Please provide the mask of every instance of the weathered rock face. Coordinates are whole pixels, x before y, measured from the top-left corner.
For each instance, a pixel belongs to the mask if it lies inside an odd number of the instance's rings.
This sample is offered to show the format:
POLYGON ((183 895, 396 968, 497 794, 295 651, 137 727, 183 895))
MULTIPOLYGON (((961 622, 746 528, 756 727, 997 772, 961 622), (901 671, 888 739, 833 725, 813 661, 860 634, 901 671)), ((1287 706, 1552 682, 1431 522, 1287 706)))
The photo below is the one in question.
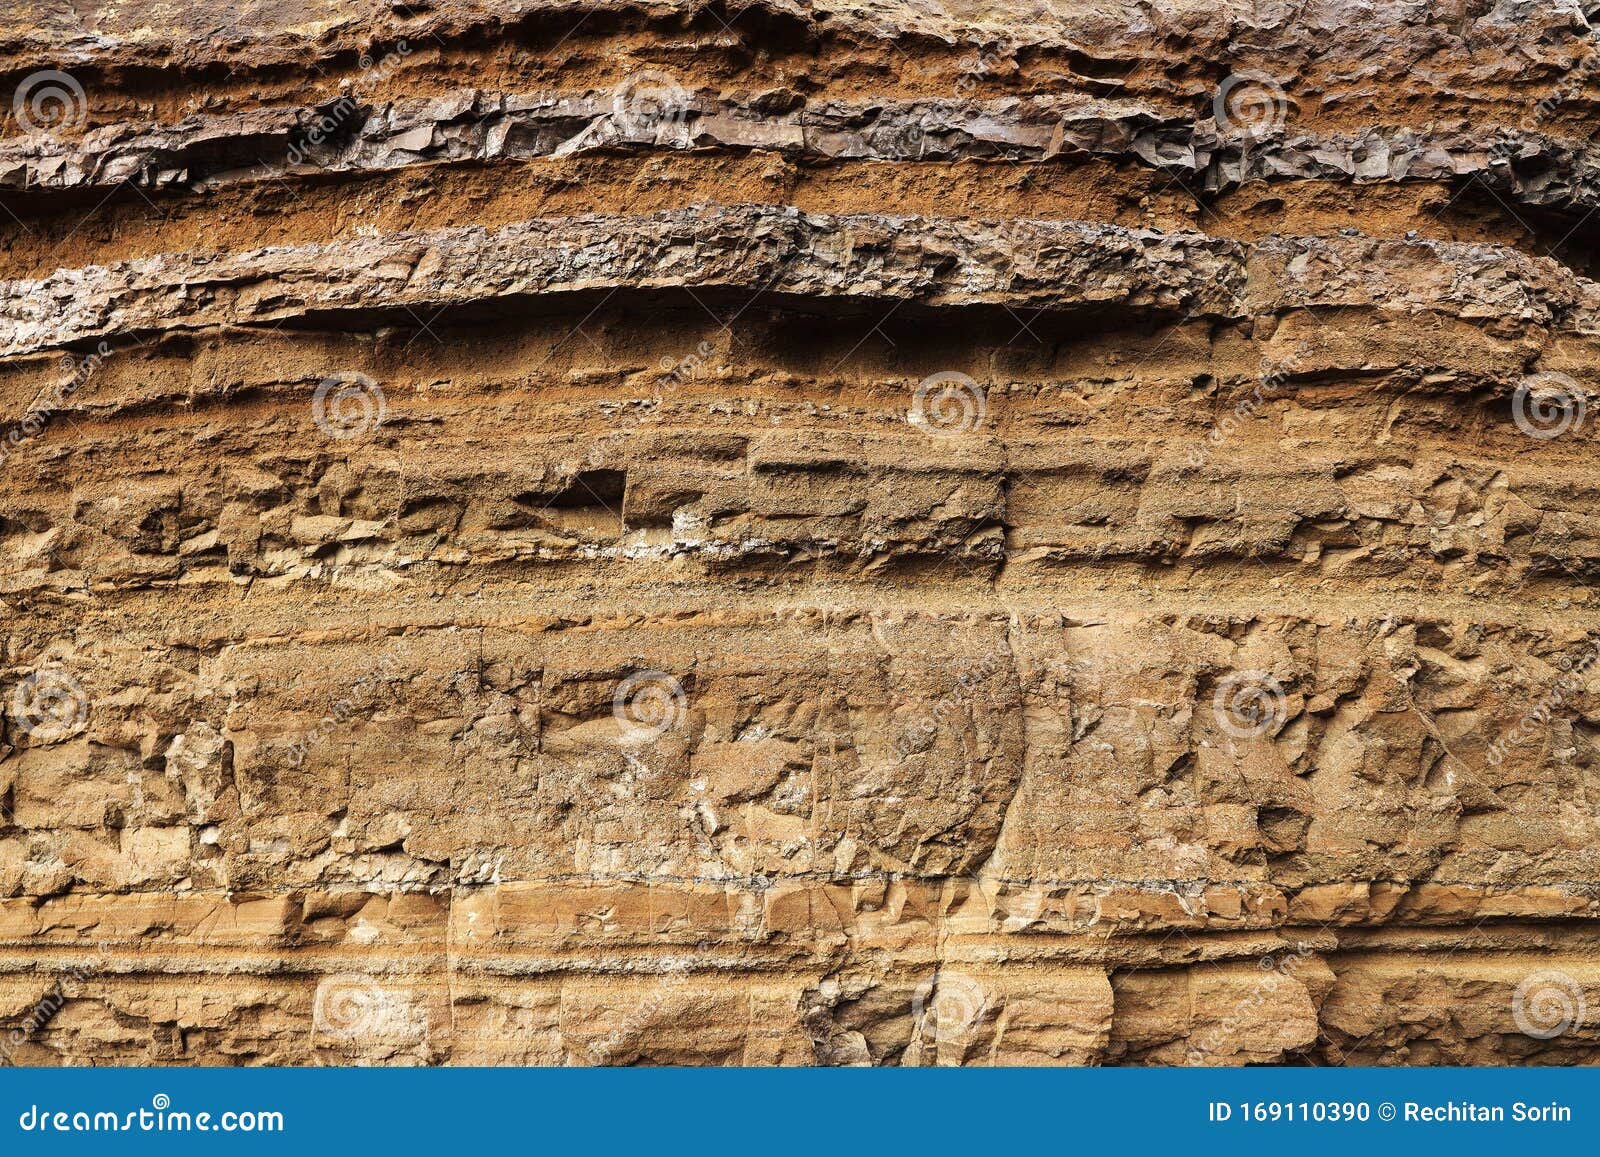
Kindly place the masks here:
POLYGON ((12 1063, 909 1064, 1565 1063, 1600 1059, 1600 492, 1589 392, 1600 385, 1600 285, 1589 278, 1600 196, 1593 89, 1600 39, 1572 0, 957 2, 566 3, 526 0, 25 3, 0 40, 10 119, 0 141, 0 695, 0 1057, 12 1063))

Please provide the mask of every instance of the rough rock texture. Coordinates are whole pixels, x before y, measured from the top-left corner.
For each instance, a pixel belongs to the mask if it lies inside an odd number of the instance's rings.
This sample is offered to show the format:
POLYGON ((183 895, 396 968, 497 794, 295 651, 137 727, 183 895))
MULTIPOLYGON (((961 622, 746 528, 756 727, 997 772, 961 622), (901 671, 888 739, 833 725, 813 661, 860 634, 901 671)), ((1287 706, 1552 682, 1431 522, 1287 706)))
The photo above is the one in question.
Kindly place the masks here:
POLYGON ((0 611, 0 1061, 23 1064, 1567 1064, 1600 1060, 1600 484, 1591 392, 1600 387, 1596 30, 1571 0, 1103 0, 676 3, 24 0, 0 42, 0 611))

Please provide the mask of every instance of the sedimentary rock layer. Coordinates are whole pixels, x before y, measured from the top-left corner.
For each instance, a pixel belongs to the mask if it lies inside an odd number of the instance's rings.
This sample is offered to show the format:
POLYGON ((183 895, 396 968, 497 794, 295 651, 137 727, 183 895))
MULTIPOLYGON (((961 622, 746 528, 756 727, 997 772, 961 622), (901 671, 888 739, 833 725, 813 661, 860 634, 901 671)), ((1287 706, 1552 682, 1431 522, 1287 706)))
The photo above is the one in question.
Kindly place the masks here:
POLYGON ((1079 97, 809 102, 784 89, 750 101, 658 83, 641 96, 676 98, 671 116, 657 122, 630 108, 628 94, 609 90, 576 94, 502 94, 472 90, 372 105, 350 94, 322 106, 269 108, 221 116, 196 115, 174 125, 118 124, 95 130, 79 143, 29 136, 0 147, 0 187, 33 190, 144 188, 204 191, 226 185, 310 174, 370 174, 413 166, 568 156, 592 151, 649 152, 669 151, 768 152, 807 162, 842 160, 909 162, 1081 160, 1100 157, 1144 165, 1210 195, 1256 181, 1429 182, 1476 176, 1517 204, 1582 214, 1596 205, 1597 165, 1588 144, 1517 127, 1496 131, 1377 126, 1355 133, 1293 134, 1265 126, 1217 125, 1211 109, 1203 121, 1163 115, 1138 103, 1079 97))
POLYGON ((221 13, 215 6, 35 5, 0 36, 0 61, 20 100, 0 143, 0 695, 0 1055, 12 1063, 909 1064, 1569 1063, 1594 1060, 1600 1037, 1600 702, 1591 687, 1600 636, 1600 479, 1591 418, 1600 288, 1589 276, 1593 32, 1577 4, 1045 4, 1017 7, 478 3, 358 6, 302 1, 221 13))

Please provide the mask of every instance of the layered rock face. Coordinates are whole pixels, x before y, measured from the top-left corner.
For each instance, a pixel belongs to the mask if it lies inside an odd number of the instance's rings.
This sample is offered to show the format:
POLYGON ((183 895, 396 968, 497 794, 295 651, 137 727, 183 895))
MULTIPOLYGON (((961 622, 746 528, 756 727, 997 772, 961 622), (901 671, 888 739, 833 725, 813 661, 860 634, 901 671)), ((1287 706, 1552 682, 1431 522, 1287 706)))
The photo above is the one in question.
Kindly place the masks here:
POLYGON ((1600 157, 1592 144, 1600 38, 1575 0, 1108 0, 678 3, 27 0, 0 34, 0 442, 0 1059, 17 1064, 1573 1064, 1600 1056, 1600 478, 1589 392, 1598 385, 1600 157))

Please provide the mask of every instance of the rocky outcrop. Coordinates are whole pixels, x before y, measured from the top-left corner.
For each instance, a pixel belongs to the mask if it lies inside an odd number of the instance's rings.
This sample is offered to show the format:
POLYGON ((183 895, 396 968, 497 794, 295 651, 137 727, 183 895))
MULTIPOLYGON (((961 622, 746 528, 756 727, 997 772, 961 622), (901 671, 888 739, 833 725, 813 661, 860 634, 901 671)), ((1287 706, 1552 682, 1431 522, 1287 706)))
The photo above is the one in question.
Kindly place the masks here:
POLYGON ((510 95, 471 90, 373 105, 348 95, 319 107, 270 108, 220 116, 195 115, 173 126, 116 124, 92 131, 79 143, 37 135, 0 147, 0 185, 25 190, 145 188, 195 192, 271 178, 333 173, 370 175, 404 167, 570 156, 586 152, 770 153, 800 161, 926 162, 1108 159, 1146 166, 1211 195, 1252 182, 1323 180, 1338 182, 1428 182, 1474 176, 1515 203, 1571 215, 1575 227, 1599 203, 1600 169, 1588 143, 1525 130, 1478 131, 1379 126, 1352 133, 1290 133, 1279 124, 1219 124, 1210 108, 1204 121, 1166 115, 1134 102, 1081 97, 807 102, 782 88, 747 102, 661 83, 651 95, 674 102, 665 119, 639 115, 617 91, 510 95))
POLYGON ((1600 606, 1600 475, 1592 452, 1600 289, 1590 276, 1594 32, 1576 3, 1160 3, 675 5, 462 0, 409 7, 300 0, 237 12, 210 5, 33 4, 0 38, 12 118, 0 140, 0 707, 0 1059, 19 1064, 1529 1064, 1592 1062, 1600 1045, 1600 606))

